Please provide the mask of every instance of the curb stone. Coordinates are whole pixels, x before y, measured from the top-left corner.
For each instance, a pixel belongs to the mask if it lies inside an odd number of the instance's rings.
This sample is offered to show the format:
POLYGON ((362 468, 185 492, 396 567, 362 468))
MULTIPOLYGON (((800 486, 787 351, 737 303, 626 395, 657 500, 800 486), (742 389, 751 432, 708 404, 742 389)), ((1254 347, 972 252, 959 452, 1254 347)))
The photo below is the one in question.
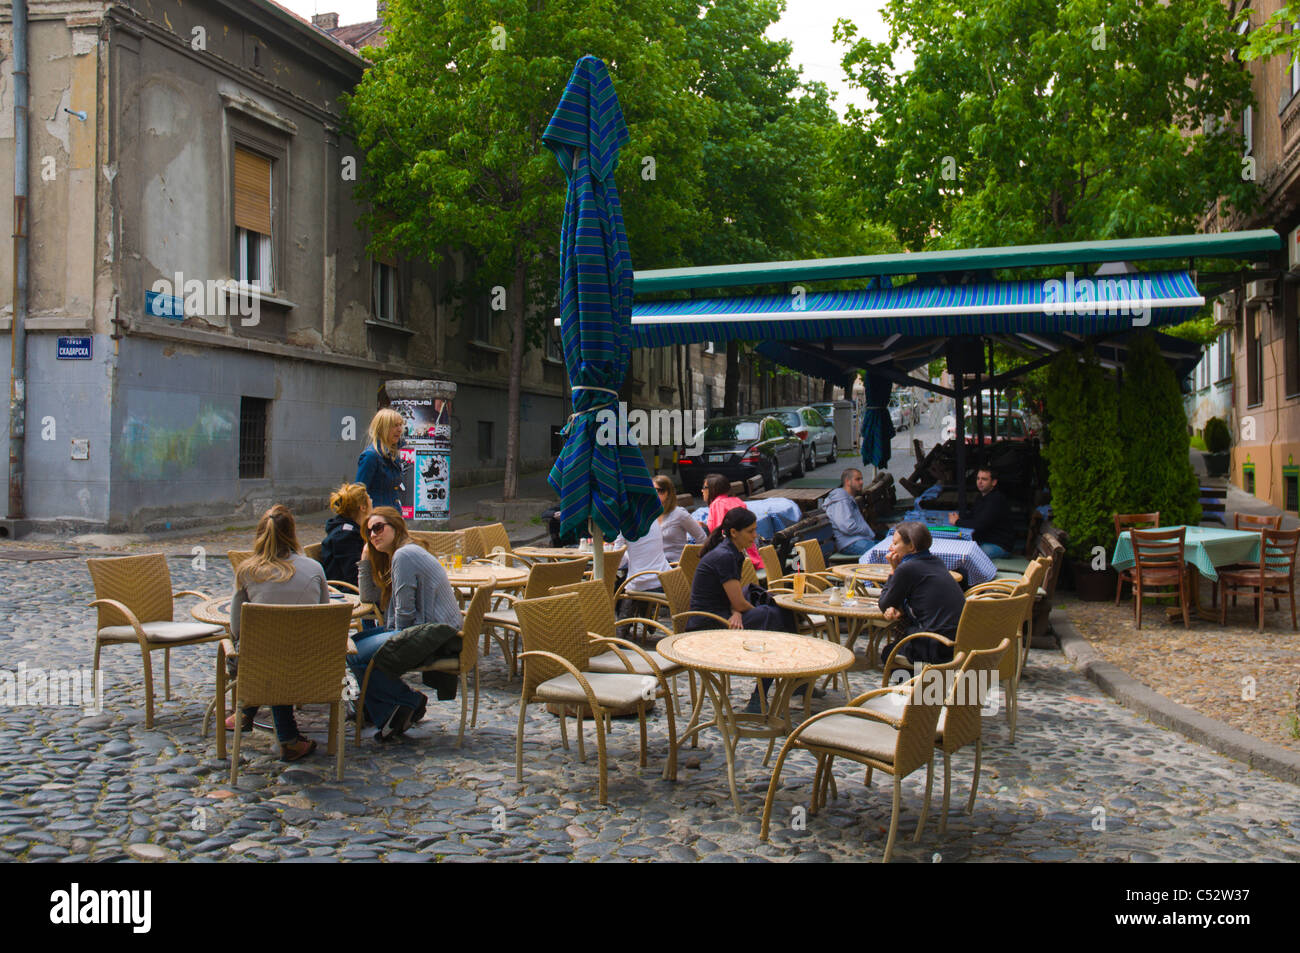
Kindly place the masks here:
POLYGON ((1177 731, 1199 744, 1286 782, 1300 785, 1300 754, 1254 737, 1173 701, 1144 685, 1114 664, 1107 661, 1076 629, 1073 624, 1059 609, 1051 613, 1051 624, 1060 641, 1062 651, 1073 666, 1123 706, 1141 714, 1159 726, 1177 731))

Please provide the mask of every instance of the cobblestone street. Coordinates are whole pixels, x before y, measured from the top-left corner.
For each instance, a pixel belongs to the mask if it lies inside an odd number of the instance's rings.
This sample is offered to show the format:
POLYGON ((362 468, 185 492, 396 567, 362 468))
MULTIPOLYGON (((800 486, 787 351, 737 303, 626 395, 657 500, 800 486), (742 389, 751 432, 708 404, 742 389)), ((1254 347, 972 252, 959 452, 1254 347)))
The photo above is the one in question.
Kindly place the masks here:
MULTIPOLYGON (((609 807, 597 805, 594 743, 586 766, 560 747, 557 721, 538 707, 530 710, 525 749, 525 784, 513 781, 513 758, 518 682, 507 685, 499 651, 484 660, 479 726, 468 730, 463 750, 454 748, 459 703, 430 702, 430 718, 398 744, 381 746, 366 733, 359 751, 348 738, 345 782, 337 783, 323 746, 302 764, 282 764, 271 734, 259 730, 248 742, 238 788, 228 786, 228 763, 216 761, 213 740, 199 738, 200 719, 213 686, 213 647, 202 646, 173 653, 173 702, 159 704, 155 730, 145 731, 139 655, 132 647, 104 651, 106 705, 98 716, 68 707, 0 709, 0 860, 113 860, 164 857, 198 860, 654 860, 835 861, 880 859, 890 810, 888 778, 864 792, 861 771, 841 761, 836 767, 840 797, 797 831, 812 779, 811 756, 791 756, 775 808, 772 843, 757 841, 759 817, 770 770, 761 766, 765 744, 742 741, 738 764, 743 816, 731 810, 720 741, 707 731, 697 751, 685 751, 677 783, 660 780, 667 738, 662 710, 651 721, 649 767, 637 767, 635 721, 616 722, 610 745, 609 807)), ((934 812, 920 845, 911 841, 924 784, 923 771, 909 777, 896 859, 922 862, 970 860, 1300 860, 1297 789, 1190 743, 1129 713, 1067 667, 1060 653, 1034 652, 1023 691, 1017 745, 1008 747, 1005 715, 986 721, 985 771, 973 818, 954 810, 946 837, 937 835, 934 812)), ((83 608, 93 597, 83 558, 0 565, 3 667, 78 668, 91 664, 93 611, 83 608)), ((224 560, 210 560, 204 573, 170 558, 174 589, 228 590, 231 572, 224 560)), ((954 805, 968 790, 971 754, 955 758, 954 805)), ((305 733, 324 741, 325 711, 312 709, 302 719, 305 733)), ((853 674, 855 691, 871 688, 871 674, 853 674)))

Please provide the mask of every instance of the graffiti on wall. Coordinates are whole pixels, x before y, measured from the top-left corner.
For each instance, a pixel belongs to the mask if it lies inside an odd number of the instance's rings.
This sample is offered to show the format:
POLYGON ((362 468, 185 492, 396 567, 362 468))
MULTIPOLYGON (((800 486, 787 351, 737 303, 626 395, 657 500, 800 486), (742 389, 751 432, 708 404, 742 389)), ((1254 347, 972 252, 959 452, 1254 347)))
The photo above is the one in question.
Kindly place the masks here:
MULTIPOLYGON (((120 448, 123 473, 127 478, 145 480, 175 479, 205 465, 204 458, 210 451, 221 448, 223 458, 233 461, 232 447, 237 421, 232 409, 192 396, 187 398, 172 394, 134 391, 129 395, 127 411, 122 427, 120 448)), ((221 478, 224 473, 208 473, 209 478, 221 478)))

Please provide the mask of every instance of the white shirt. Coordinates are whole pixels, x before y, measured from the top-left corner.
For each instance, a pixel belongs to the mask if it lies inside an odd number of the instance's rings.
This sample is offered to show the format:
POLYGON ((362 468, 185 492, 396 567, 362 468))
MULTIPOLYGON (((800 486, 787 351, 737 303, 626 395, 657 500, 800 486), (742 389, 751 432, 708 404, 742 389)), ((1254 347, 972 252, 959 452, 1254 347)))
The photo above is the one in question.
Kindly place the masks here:
MULTIPOLYGON (((655 519, 644 537, 635 541, 628 541, 620 535, 616 544, 628 548, 621 565, 628 568, 629 576, 647 569, 656 573, 669 571, 673 568, 665 557, 661 525, 655 519)), ((627 587, 630 591, 643 591, 661 588, 660 582, 656 575, 644 575, 632 580, 627 587)))

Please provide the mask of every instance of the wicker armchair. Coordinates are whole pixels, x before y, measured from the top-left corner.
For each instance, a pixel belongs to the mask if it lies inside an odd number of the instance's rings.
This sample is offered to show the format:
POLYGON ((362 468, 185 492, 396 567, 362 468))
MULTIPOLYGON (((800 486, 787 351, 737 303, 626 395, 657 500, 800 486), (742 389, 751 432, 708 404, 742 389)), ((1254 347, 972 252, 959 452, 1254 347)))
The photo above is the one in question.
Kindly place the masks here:
POLYGON ((635 579, 647 576, 653 576, 657 581, 659 574, 659 570, 641 570, 627 576, 614 592, 613 601, 616 605, 621 599, 631 599, 639 614, 644 606, 654 607, 653 617, 656 621, 660 611, 668 607, 667 598, 661 590, 642 590, 629 588, 630 583, 635 579))
MULTIPOLYGON (((516 778, 523 782, 523 743, 527 704, 555 703, 561 706, 561 739, 568 750, 566 707, 576 706, 579 758, 586 763, 583 735, 583 705, 588 706, 595 721, 599 763, 599 803, 607 803, 606 737, 611 709, 637 709, 640 728, 640 766, 647 765, 645 708, 658 691, 668 691, 663 677, 589 672, 589 657, 607 643, 621 652, 645 653, 623 640, 590 639, 583 619, 578 596, 571 594, 519 601, 516 605, 523 639, 523 678, 516 741, 516 778)), ((675 779, 676 730, 672 706, 666 706, 669 732, 669 761, 665 775, 675 779)))
MULTIPOLYGON (((343 780, 343 700, 346 656, 348 649, 351 607, 345 604, 309 605, 273 605, 245 603, 240 614, 240 640, 238 652, 230 639, 221 640, 216 666, 217 758, 226 758, 225 720, 227 690, 233 690, 235 711, 254 706, 279 705, 329 704, 330 708, 328 753, 335 754, 337 780, 343 780), (227 684, 227 658, 238 657, 238 676, 232 686, 227 684)), ((243 721, 236 717, 229 783, 237 785, 243 721)))
POLYGON ((254 555, 252 551, 227 551, 226 555, 231 565, 232 573, 237 576, 239 571, 240 566, 254 555))
MULTIPOLYGON (((966 653, 995 647, 1005 638, 1016 644, 1028 613, 1032 612, 1032 596, 1025 592, 1021 594, 968 599, 965 603, 954 641, 936 633, 914 633, 899 641, 885 661, 883 683, 887 685, 890 672, 899 669, 908 669, 906 662, 896 658, 900 649, 910 641, 924 637, 932 638, 954 648, 955 653, 966 653)), ((1018 685, 1021 667, 1021 652, 1013 651, 1002 656, 999 665, 999 679, 1005 684, 1010 740, 1014 745, 1018 706, 1018 685)))
MULTIPOLYGON (((617 634, 620 628, 641 624, 659 631, 661 635, 670 635, 673 631, 653 620, 633 617, 617 620, 614 607, 605 589, 594 580, 586 580, 579 583, 554 587, 551 595, 575 594, 579 597, 581 610, 588 635, 595 639, 622 644, 617 634)), ((615 648, 590 657, 588 671, 600 673, 623 673, 630 671, 639 675, 665 676, 668 697, 675 709, 681 711, 675 685, 675 676, 685 671, 684 667, 648 649, 642 653, 622 654, 615 648)))
POLYGON ((437 556, 447 556, 457 554, 464 555, 465 547, 465 533, 458 531, 412 531, 408 533, 414 541, 432 555, 437 556))
POLYGON ((780 581, 785 575, 780 558, 774 545, 759 547, 759 554, 764 564, 765 582, 769 587, 774 583, 780 581))
POLYGON ((112 644, 134 644, 142 653, 146 708, 145 728, 153 728, 154 692, 150 653, 161 650, 164 654, 164 700, 170 700, 170 649, 177 647, 217 641, 226 634, 223 626, 174 619, 174 597, 185 595, 206 599, 205 593, 188 590, 173 593, 166 558, 162 553, 112 558, 93 558, 86 561, 97 598, 88 605, 97 609, 93 670, 99 672, 101 647, 112 644))
POLYGON ((533 561, 514 554, 508 535, 503 524, 496 523, 467 528, 464 532, 465 555, 474 558, 485 558, 492 557, 497 553, 501 554, 501 563, 508 565, 516 564, 531 568, 533 561))
POLYGON ((840 579, 828 571, 820 543, 815 540, 804 540, 795 543, 793 548, 799 552, 799 564, 806 577, 818 577, 826 581, 829 586, 839 585, 840 579))
POLYGON ((1015 596, 1025 594, 1031 595, 1031 608, 1022 630, 1022 643, 1020 649, 1020 670, 1023 674, 1033 635, 1034 614, 1039 600, 1045 598, 1044 588, 1051 561, 1044 558, 1037 558, 1030 562, 1021 580, 995 580, 972 587, 966 594, 966 599, 979 598, 1015 596))
POLYGON ((688 587, 693 583, 694 574, 702 554, 703 544, 688 543, 684 546, 676 567, 682 570, 688 587))
MULTIPOLYGON (((604 551, 604 572, 603 581, 612 599, 617 588, 618 576, 622 560, 626 552, 626 547, 604 551)), ((589 570, 584 573, 584 578, 594 579, 594 570, 589 570)))
POLYGON ((303 547, 303 552, 307 557, 320 562, 323 545, 319 543, 307 545, 303 547))
MULTIPOLYGON (((487 585, 476 588, 464 612, 460 634, 461 648, 458 656, 440 658, 430 664, 410 669, 414 672, 434 671, 458 675, 461 712, 456 748, 463 746, 468 703, 468 677, 472 672, 474 701, 471 727, 476 727, 479 696, 478 642, 485 616, 493 594, 493 586, 487 585)), ((362 680, 356 706, 355 742, 360 745, 364 719, 364 705, 374 661, 373 655, 362 680)))
POLYGON ((873 690, 852 700, 848 705, 818 713, 795 727, 783 745, 770 782, 764 805, 760 839, 768 840, 772 806, 784 763, 791 751, 801 748, 815 753, 817 762, 809 814, 825 805, 833 779, 832 766, 834 758, 842 757, 867 766, 865 783, 870 785, 873 770, 878 769, 894 777, 891 821, 883 858, 886 863, 891 859, 897 831, 901 799, 901 780, 923 766, 926 770, 925 796, 914 840, 919 841, 926 822, 932 787, 936 729, 943 707, 943 697, 924 689, 927 678, 944 678, 961 667, 964 657, 959 654, 951 663, 923 668, 921 675, 898 687, 873 690), (896 714, 887 714, 864 706, 874 698, 897 693, 903 698, 896 714))
POLYGON ((497 641, 503 651, 511 679, 517 674, 516 654, 520 627, 514 606, 522 599, 534 599, 548 595, 553 587, 579 582, 587 566, 587 559, 577 559, 554 562, 541 562, 531 568, 522 598, 511 593, 497 593, 497 599, 506 603, 507 607, 489 611, 484 618, 485 627, 483 639, 484 655, 488 654, 489 636, 497 641))
POLYGON ((690 609, 691 589, 683 570, 679 568, 659 573, 662 588, 668 603, 673 632, 679 633, 687 630, 688 619, 696 617, 701 617, 717 623, 723 628, 729 627, 728 620, 712 613, 690 609))
POLYGON ((1248 565, 1220 571, 1216 587, 1223 586, 1223 598, 1220 608, 1220 625, 1226 624, 1228 596, 1233 596, 1234 606, 1238 596, 1254 598, 1259 630, 1263 632, 1264 600, 1271 596, 1274 601, 1274 608, 1278 610, 1280 597, 1286 596, 1290 603, 1294 632, 1297 622, 1294 586, 1297 549, 1300 544, 1300 530, 1263 530, 1261 536, 1260 559, 1257 565, 1248 565))

